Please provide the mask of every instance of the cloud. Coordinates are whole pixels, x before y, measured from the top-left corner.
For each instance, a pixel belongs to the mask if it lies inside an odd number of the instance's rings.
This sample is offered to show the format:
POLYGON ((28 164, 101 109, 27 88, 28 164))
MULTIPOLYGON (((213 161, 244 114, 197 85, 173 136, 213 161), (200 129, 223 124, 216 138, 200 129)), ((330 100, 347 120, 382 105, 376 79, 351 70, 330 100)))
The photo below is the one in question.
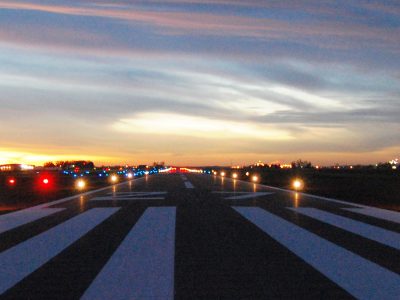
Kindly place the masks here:
MULTIPOLYGON (((192 11, 181 11, 171 8, 163 11, 147 9, 136 6, 129 6, 122 9, 112 7, 78 4, 73 6, 59 5, 46 5, 29 2, 15 2, 3 1, 0 5, 3 9, 34 11, 57 14, 87 17, 94 17, 120 20, 128 22, 143 23, 157 29, 157 32, 172 34, 187 34, 228 36, 236 36, 260 39, 266 41, 271 40, 291 39, 304 44, 309 43, 323 47, 341 49, 358 48, 368 44, 372 39, 377 42, 373 46, 395 51, 400 50, 395 38, 399 35, 399 28, 385 28, 377 26, 370 26, 362 23, 337 21, 333 19, 321 19, 317 18, 310 23, 303 20, 293 19, 289 21, 285 18, 279 18, 280 15, 259 17, 230 14, 192 11), (346 39, 346 43, 341 43, 341 39, 346 39)), ((307 10, 310 6, 293 6, 285 4, 287 8, 297 11, 302 9, 307 10)), ((322 9, 315 9, 318 13, 322 9)))
POLYGON ((210 139, 240 139, 273 140, 288 140, 292 139, 289 133, 271 126, 265 126, 261 127, 255 124, 241 122, 217 120, 203 117, 165 113, 151 112, 153 113, 144 113, 138 114, 130 119, 121 119, 112 125, 113 129, 120 132, 142 134, 149 134, 163 136, 167 137, 172 135, 196 137, 210 139))
POLYGON ((366 1, 337 5, 327 1, 276 1, 272 2, 215 0, 199 1, 195 0, 94 2, 74 1, 6 1, 0 3, 0 136, 4 147, 23 153, 38 153, 47 149, 46 155, 55 155, 65 147, 72 153, 85 153, 114 160, 118 157, 164 157, 183 161, 199 157, 205 162, 207 156, 224 159, 223 153, 248 159, 271 154, 284 157, 303 155, 342 154, 373 152, 377 155, 389 155, 398 145, 399 120, 399 35, 400 22, 394 18, 396 3, 382 4, 366 1), (392 7, 394 13, 385 12, 392 7))

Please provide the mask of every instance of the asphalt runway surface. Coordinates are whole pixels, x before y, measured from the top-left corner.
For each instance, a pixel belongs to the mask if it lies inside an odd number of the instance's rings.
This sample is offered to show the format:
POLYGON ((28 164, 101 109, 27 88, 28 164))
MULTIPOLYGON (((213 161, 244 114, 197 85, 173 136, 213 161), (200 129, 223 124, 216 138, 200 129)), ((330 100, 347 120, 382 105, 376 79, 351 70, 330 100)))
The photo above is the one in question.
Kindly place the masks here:
POLYGON ((87 193, 0 216, 0 298, 5 299, 273 299, 279 298, 334 299, 358 298, 363 299, 400 299, 400 213, 299 193, 215 176, 192 174, 165 174, 145 177, 87 193))

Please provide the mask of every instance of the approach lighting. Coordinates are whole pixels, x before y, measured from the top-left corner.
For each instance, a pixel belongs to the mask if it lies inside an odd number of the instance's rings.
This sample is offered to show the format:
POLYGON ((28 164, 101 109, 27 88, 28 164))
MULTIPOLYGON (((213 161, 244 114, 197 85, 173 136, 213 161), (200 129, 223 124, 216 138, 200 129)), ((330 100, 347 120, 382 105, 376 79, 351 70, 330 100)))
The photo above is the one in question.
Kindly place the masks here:
POLYGON ((227 174, 225 172, 221 172, 220 176, 221 175, 223 177, 227 174))
POLYGON ((252 181, 254 182, 258 182, 259 179, 258 176, 254 175, 253 177, 252 175, 252 181))
POLYGON ((126 176, 128 177, 126 178, 132 179, 133 178, 133 174, 132 173, 128 173, 126 176))
POLYGON ((232 176, 232 178, 237 179, 238 178, 238 174, 237 173, 233 173, 232 176))
POLYGON ((113 182, 117 182, 118 181, 118 177, 116 175, 112 175, 111 177, 111 181, 113 182))

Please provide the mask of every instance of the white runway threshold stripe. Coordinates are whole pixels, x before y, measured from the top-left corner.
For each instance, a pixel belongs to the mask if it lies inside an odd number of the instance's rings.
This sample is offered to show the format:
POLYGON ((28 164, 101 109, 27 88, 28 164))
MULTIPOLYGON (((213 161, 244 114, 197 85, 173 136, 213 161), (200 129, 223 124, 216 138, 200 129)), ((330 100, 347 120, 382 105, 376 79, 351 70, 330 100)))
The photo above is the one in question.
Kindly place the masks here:
POLYGON ((250 193, 238 195, 235 195, 224 198, 224 199, 233 200, 237 200, 250 199, 254 198, 261 197, 274 194, 275 193, 269 192, 252 192, 250 193))
POLYGON ((165 195, 169 192, 161 191, 163 192, 121 192, 111 193, 107 193, 107 195, 119 196, 123 195, 135 197, 133 196, 146 196, 153 195, 151 196, 160 195, 165 195))
POLYGON ((366 238, 394 248, 400 250, 400 234, 396 232, 391 231, 350 219, 327 212, 314 208, 301 207, 299 208, 288 208, 291 210, 302 214, 312 218, 331 225, 345 230, 352 233, 359 235, 366 238))
POLYGON ((35 221, 40 219, 52 215, 65 209, 63 208, 35 208, 33 209, 27 209, 3 215, 0 215, 0 234, 18 227, 35 221))
POLYGON ((48 230, 1 253, 0 254, 0 295, 12 287, 27 276, 39 268, 87 233, 99 224, 116 212, 120 208, 93 208, 58 225, 48 230))
POLYGON ((235 210, 270 236, 338 285, 356 298, 363 299, 399 299, 400 291, 400 276, 339 246, 324 239, 277 216, 257 207, 234 207, 235 210))
POLYGON ((150 207, 145 212, 101 271, 85 293, 81 299, 173 299, 174 295, 174 271, 176 207, 150 207))
POLYGON ((376 218, 387 221, 395 222, 400 224, 400 212, 392 211, 371 207, 362 207, 360 208, 343 208, 341 209, 364 215, 376 218))
POLYGON ((163 200, 166 198, 164 197, 96 197, 89 200, 92 201, 126 201, 143 200, 163 200))

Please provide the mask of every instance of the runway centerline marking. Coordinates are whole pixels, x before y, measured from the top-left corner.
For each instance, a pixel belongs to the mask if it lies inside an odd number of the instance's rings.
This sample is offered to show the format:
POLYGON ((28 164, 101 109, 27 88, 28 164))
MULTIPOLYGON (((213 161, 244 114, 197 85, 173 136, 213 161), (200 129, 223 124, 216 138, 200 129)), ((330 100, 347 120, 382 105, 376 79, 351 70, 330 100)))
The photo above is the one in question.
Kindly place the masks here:
POLYGON ((83 299, 172 299, 174 294, 174 271, 175 239, 175 230, 176 208, 168 207, 162 207, 158 208, 152 207, 147 209, 143 215, 127 236, 85 293, 82 298, 83 299))
POLYGON ((192 189, 196 188, 194 186, 188 179, 185 175, 181 174, 181 176, 180 174, 181 178, 184 182, 186 188, 188 189, 192 189))
POLYGON ((340 216, 327 212, 314 208, 301 207, 299 208, 287 208, 293 211, 297 212, 312 218, 331 225, 353 233, 369 239, 394 248, 400 250, 400 234, 395 232, 384 229, 347 218, 340 216))
POLYGON ((332 243, 271 213, 257 207, 234 207, 235 210, 270 236, 309 264, 352 295, 357 298, 366 299, 397 299, 400 294, 400 276, 339 246, 332 243))
POLYGON ((190 182, 189 181, 185 181, 184 183, 186 188, 190 189, 194 189, 194 185, 190 182))
POLYGON ((0 295, 46 263, 76 241, 116 212, 120 208, 93 208, 66 221, 48 230, 1 253, 0 254, 0 295))

